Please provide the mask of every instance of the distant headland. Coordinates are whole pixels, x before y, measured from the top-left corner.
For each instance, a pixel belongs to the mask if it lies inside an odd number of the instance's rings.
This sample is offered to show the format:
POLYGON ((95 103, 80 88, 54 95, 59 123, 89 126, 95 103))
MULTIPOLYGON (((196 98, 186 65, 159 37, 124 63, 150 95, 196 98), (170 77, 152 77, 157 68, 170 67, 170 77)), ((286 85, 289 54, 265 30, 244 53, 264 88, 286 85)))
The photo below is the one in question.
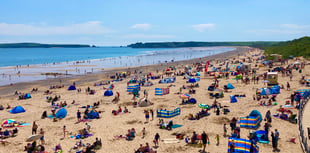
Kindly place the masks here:
POLYGON ((97 47, 93 45, 74 44, 49 44, 33 43, 3 43, 1 44, 0 42, 0 48, 83 48, 92 47, 97 47))

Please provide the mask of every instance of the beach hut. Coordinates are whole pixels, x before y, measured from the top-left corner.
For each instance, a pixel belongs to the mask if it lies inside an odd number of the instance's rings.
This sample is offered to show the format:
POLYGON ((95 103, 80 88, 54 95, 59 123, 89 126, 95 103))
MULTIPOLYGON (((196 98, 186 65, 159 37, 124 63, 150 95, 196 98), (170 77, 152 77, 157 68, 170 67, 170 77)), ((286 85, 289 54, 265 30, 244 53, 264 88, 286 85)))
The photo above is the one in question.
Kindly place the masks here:
POLYGON ((68 90, 76 90, 76 87, 73 85, 72 85, 68 87, 68 90))
POLYGON ((179 108, 177 108, 171 111, 163 110, 157 110, 157 117, 168 118, 170 118, 180 115, 181 111, 181 109, 179 108))
POLYGON ((160 95, 160 96, 164 95, 169 94, 169 88, 155 88, 155 95, 160 95))
POLYGON ((17 106, 15 107, 9 111, 10 113, 14 114, 21 113, 25 112, 25 109, 21 106, 17 106))
POLYGON ((235 103, 238 102, 237 98, 233 95, 230 96, 230 101, 231 103, 235 103))
POLYGON ((104 92, 104 96, 113 96, 113 91, 111 90, 107 90, 104 92))
POLYGON ((278 85, 278 72, 268 72, 267 75, 266 80, 268 81, 267 85, 268 83, 268 86, 274 85, 278 85))
POLYGON ((249 116, 244 117, 240 117, 240 127, 247 128, 251 128, 255 129, 258 128, 262 120, 262 116, 260 112, 256 110, 253 110, 249 115, 249 116))
POLYGON ((232 152, 230 151, 230 147, 231 143, 234 143, 235 147, 235 152, 242 153, 250 153, 251 143, 253 143, 253 153, 259 153, 259 148, 257 144, 246 139, 236 138, 230 137, 228 141, 228 152, 232 152))
POLYGON ((132 93, 134 89, 136 89, 140 90, 140 85, 136 84, 138 85, 135 85, 127 86, 127 92, 128 92, 132 93))
POLYGON ((67 115, 67 110, 64 108, 62 108, 58 110, 55 115, 56 118, 60 118, 61 119, 66 117, 67 115))
POLYGON ((31 95, 28 93, 27 92, 24 96, 24 99, 28 99, 31 98, 31 95))

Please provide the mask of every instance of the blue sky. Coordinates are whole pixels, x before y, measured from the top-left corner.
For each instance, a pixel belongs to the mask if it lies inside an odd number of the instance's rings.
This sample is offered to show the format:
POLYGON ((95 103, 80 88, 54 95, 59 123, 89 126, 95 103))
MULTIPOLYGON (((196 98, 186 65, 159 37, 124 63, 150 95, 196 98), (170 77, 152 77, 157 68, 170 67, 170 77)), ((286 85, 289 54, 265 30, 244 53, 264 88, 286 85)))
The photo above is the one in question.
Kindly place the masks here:
POLYGON ((105 46, 126 45, 131 43, 140 42, 180 41, 268 41, 289 40, 310 35, 310 1, 308 0, 48 0, 0 0, 0 43, 15 42, 65 43, 73 43, 92 44, 105 46))

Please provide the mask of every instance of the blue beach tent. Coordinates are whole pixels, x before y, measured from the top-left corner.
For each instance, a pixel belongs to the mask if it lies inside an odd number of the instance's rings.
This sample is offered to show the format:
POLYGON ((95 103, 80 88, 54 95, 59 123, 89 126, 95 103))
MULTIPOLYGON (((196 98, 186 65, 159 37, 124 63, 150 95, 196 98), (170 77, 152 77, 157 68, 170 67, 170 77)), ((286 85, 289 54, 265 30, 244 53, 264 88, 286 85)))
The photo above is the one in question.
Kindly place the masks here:
POLYGON ((230 83, 228 83, 227 86, 228 89, 234 89, 234 86, 230 83))
POLYGON ((25 112, 25 109, 21 106, 17 106, 15 107, 9 111, 10 113, 14 114, 21 113, 25 112))
POLYGON ((28 99, 31 98, 31 95, 28 93, 27 92, 24 96, 24 99, 28 99))
POLYGON ((196 83, 198 81, 194 78, 190 78, 188 81, 188 83, 196 83))
POLYGON ((113 91, 111 90, 107 90, 104 92, 104 96, 113 96, 113 91))
POLYGON ((238 102, 237 98, 233 95, 230 96, 230 101, 231 103, 235 103, 238 102))
POLYGON ((62 118, 61 119, 66 117, 67 113, 67 110, 64 108, 62 108, 58 110, 55 115, 57 119, 58 118, 62 118))
POLYGON ((69 86, 68 90, 76 90, 76 87, 74 85, 70 85, 72 86, 69 86))
POLYGON ((195 104, 197 103, 196 99, 194 98, 190 98, 188 101, 188 103, 195 104))
POLYGON ((90 111, 87 115, 88 119, 94 119, 99 118, 99 113, 92 110, 93 111, 90 111))

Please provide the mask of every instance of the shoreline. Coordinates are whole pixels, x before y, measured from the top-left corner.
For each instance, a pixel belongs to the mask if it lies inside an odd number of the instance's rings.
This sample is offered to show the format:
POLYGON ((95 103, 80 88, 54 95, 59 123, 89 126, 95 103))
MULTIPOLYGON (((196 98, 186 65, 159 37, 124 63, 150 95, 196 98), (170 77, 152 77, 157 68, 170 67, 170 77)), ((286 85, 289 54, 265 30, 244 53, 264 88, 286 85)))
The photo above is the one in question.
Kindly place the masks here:
MULTIPOLYGON (((234 50, 221 53, 204 57, 178 61, 158 64, 154 64, 141 66, 125 67, 120 67, 104 69, 104 71, 87 74, 79 75, 68 75, 69 77, 49 78, 42 80, 23 82, 16 83, 12 85, 6 85, 0 86, 0 95, 7 97, 13 94, 16 90, 21 91, 25 90, 31 86, 41 86, 60 85, 60 79, 62 83, 65 87, 75 82, 79 84, 84 84, 97 81, 110 80, 110 76, 120 72, 133 71, 137 70, 138 71, 142 70, 144 75, 146 71, 154 71, 158 70, 161 71, 169 65, 182 65, 191 64, 194 62, 199 62, 208 60, 223 59, 229 58, 236 55, 240 54, 240 55, 254 48, 245 46, 229 46, 235 48, 234 50)), ((225 46, 219 46, 222 47, 227 47, 225 46)))

